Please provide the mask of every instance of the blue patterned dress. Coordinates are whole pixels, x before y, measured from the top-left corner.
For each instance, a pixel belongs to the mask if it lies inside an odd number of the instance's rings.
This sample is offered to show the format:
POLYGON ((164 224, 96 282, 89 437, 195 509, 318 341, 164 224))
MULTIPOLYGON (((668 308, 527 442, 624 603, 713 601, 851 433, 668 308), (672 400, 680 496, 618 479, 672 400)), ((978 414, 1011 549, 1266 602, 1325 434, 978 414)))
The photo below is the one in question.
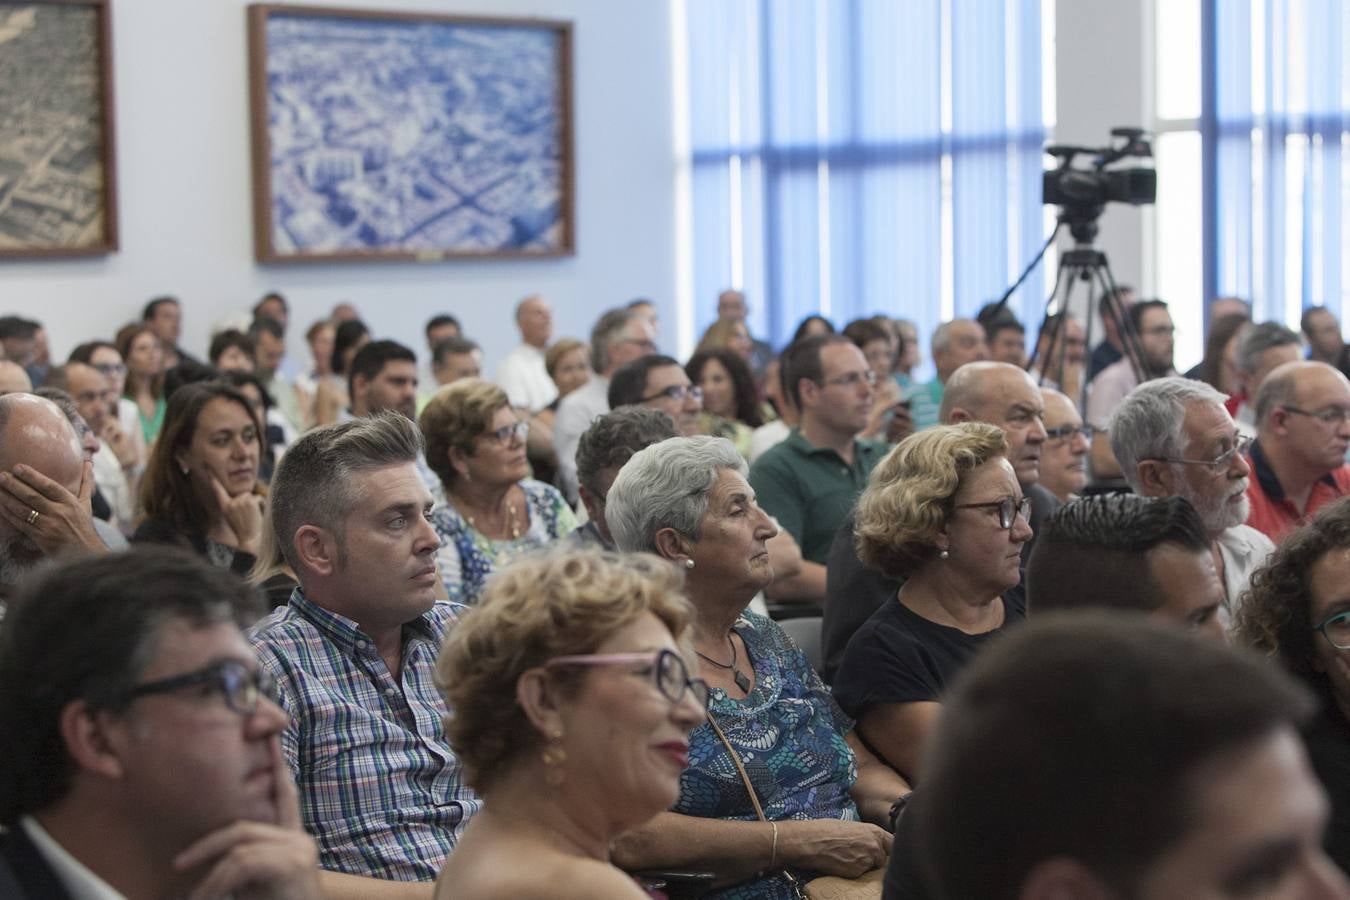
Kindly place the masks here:
MULTIPOLYGON (((747 611, 733 626, 749 651, 757 682, 747 698, 736 700, 717 688, 711 693, 710 712, 738 753, 767 816, 775 821, 821 819, 859 820, 858 810, 848 794, 857 776, 856 758, 844 739, 854 726, 808 663, 803 653, 773 620, 747 611)), ((705 724, 691 734, 690 765, 682 776, 680 798, 671 811, 691 816, 756 821, 755 809, 727 749, 710 726, 705 724)), ((704 896, 732 900, 747 898, 793 898, 789 885, 780 874, 742 883, 704 896)), ((805 880, 817 873, 793 872, 805 880)))
POLYGON ((499 540, 487 537, 471 527, 455 507, 447 502, 438 504, 432 511, 431 522, 442 543, 437 553, 437 561, 450 601, 467 604, 476 603, 491 573, 523 555, 548 545, 572 532, 577 526, 575 515, 559 491, 551 486, 531 479, 519 482, 526 498, 527 528, 518 539, 499 540))

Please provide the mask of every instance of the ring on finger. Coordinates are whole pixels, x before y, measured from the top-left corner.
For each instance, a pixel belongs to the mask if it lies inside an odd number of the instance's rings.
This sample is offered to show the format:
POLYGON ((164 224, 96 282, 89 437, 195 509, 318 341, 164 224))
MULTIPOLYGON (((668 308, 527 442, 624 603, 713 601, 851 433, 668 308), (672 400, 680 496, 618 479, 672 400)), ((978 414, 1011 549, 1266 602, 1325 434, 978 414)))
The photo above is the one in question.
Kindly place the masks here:
POLYGON ((31 526, 36 523, 40 515, 39 511, 35 509, 31 509, 29 516, 27 518, 27 524, 31 526))

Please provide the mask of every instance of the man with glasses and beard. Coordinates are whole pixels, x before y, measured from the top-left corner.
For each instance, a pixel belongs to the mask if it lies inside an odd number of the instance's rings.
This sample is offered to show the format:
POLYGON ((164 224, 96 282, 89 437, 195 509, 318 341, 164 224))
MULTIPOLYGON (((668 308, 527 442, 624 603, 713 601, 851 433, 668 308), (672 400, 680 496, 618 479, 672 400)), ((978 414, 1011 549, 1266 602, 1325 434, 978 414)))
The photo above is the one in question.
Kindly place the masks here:
POLYGON ((1210 536, 1214 564, 1226 592, 1226 615, 1231 615, 1254 570, 1264 563, 1273 548, 1270 538, 1245 523, 1251 510, 1247 494, 1253 470, 1245 455, 1249 444, 1224 406, 1225 396, 1205 383, 1177 376, 1149 381, 1133 389, 1120 404, 1110 421, 1111 448, 1131 489, 1146 497, 1180 496, 1196 508, 1210 536))

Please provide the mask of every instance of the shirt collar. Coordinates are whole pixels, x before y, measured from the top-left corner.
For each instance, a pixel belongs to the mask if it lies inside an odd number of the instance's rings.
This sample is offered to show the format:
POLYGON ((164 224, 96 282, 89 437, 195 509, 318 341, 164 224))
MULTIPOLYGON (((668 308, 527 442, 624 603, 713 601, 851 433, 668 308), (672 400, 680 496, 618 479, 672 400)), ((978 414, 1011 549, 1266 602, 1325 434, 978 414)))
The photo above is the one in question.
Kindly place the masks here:
MULTIPOLYGON (((1274 501, 1284 501, 1285 493, 1258 439, 1253 442, 1249 451, 1252 468, 1258 483, 1264 493, 1274 501)), ((1318 479, 1318 481, 1336 489, 1336 481, 1329 472, 1318 479)))
MULTIPOLYGON (((297 587, 292 593, 289 603, 292 610, 299 616, 309 622, 331 642, 349 656, 355 656, 374 643, 355 621, 333 612, 309 600, 305 595, 302 587, 297 587)), ((435 606, 432 610, 405 624, 403 633, 405 645, 410 632, 434 641, 438 640, 436 631, 432 623, 435 606)))
POLYGON ((23 816, 20 822, 26 834, 73 900, 127 900, 123 896, 61 846, 32 816, 23 816))
MULTIPOLYGON (((842 460, 838 452, 831 448, 818 446, 813 444, 802 435, 799 427, 793 427, 790 432, 787 441, 797 452, 807 456, 820 455, 828 455, 842 460)), ((861 453, 867 452, 870 448, 869 443, 854 437, 853 442, 855 465, 861 453)))

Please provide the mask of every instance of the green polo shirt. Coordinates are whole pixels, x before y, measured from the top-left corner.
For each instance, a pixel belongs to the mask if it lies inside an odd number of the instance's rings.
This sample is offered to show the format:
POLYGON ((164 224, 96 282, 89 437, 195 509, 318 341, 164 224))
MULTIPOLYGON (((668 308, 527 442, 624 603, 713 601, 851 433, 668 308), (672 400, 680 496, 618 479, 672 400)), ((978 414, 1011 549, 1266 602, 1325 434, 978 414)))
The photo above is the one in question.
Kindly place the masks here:
POLYGON ((779 525, 793 535, 800 546, 804 559, 824 565, 835 533, 854 505, 874 466, 889 450, 885 443, 854 439, 854 463, 849 465, 834 450, 814 446, 794 427, 789 437, 762 454, 750 468, 749 481, 756 493, 759 505, 777 520, 779 525))

